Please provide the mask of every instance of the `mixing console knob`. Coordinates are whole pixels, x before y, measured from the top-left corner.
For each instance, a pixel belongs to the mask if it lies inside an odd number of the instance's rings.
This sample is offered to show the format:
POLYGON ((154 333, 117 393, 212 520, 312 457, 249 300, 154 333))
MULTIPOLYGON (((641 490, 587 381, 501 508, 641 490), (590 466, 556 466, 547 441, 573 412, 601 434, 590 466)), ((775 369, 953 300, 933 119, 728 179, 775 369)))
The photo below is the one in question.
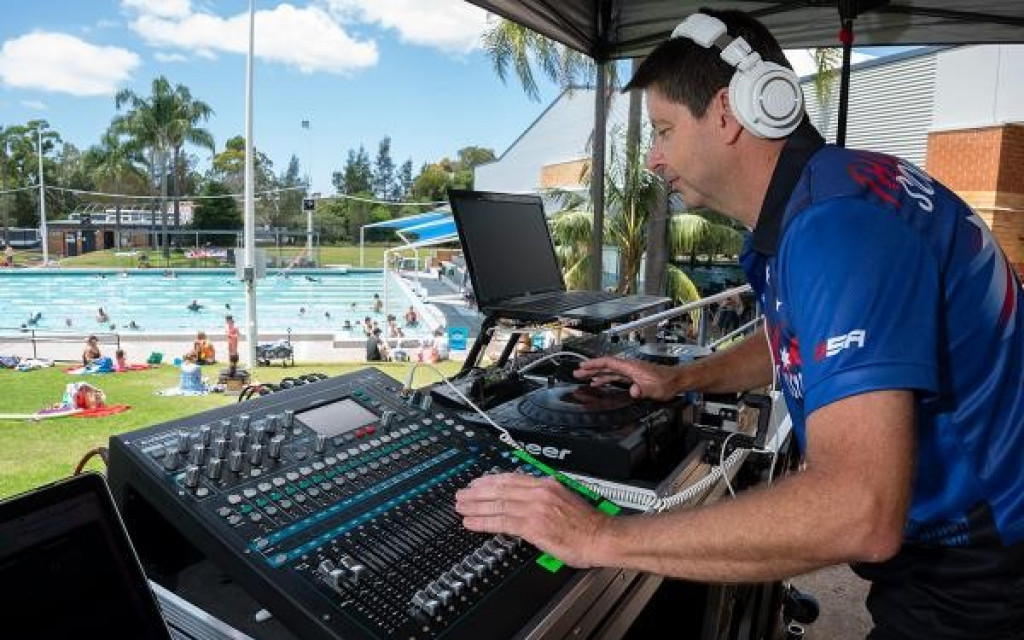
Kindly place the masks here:
POLYGON ((433 617, 436 613, 439 606, 439 603, 431 598, 423 591, 419 591, 412 597, 412 605, 422 610, 430 616, 433 617))
POLYGON ((348 572, 349 573, 349 577, 354 584, 358 584, 362 575, 366 570, 365 566, 360 563, 353 558, 347 555, 343 555, 341 558, 341 563, 348 572))
POLYGON ((450 603, 453 593, 443 587, 436 582, 429 584, 426 591, 443 605, 447 606, 450 603))
POLYGON ((190 452, 190 463, 194 465, 202 465, 203 463, 206 452, 206 447, 201 444, 196 444, 190 452))
POLYGON ((211 426, 205 425, 200 427, 199 432, 199 443, 207 447, 211 444, 211 426))
POLYGON ((326 450, 327 436, 323 434, 318 434, 316 437, 316 441, 314 447, 314 452, 323 454, 326 450))
POLYGON ((455 565, 450 573, 467 585, 471 586, 476 581, 476 575, 472 568, 465 563, 460 563, 455 565))
POLYGON ((278 430, 279 418, 276 414, 269 414, 266 418, 265 422, 266 426, 266 432, 271 435, 275 434, 278 430))
POLYGON ((479 549, 472 554, 471 558, 473 561, 481 563, 488 568, 493 568, 497 560, 483 549, 479 549))
POLYGON ((245 447, 246 433, 242 431, 237 431, 232 434, 231 439, 231 447, 233 451, 242 451, 245 447))
POLYGON ((216 479, 220 478, 222 466, 222 461, 218 458, 214 458, 210 460, 207 469, 207 474, 210 479, 216 479))
POLYGON ((391 426, 395 419, 396 413, 390 410, 384 410, 381 416, 380 422, 383 428, 387 428, 391 426))
POLYGON ((461 580, 456 577, 454 577, 450 574, 444 574, 439 580, 440 583, 453 592, 455 596, 459 596, 465 588, 465 584, 461 580))
POLYGON ((167 447, 164 453, 163 462, 164 469, 173 470, 177 467, 179 462, 178 457, 179 459, 178 451, 172 447, 167 447))
POLYGON ((515 547, 519 544, 519 538, 506 536, 503 534, 499 534, 493 539, 498 543, 507 549, 511 549, 515 547))
POLYGON ((251 464, 255 466, 259 466, 262 462, 263 454, 263 445, 258 443, 252 445, 250 449, 250 453, 249 460, 251 464))
POLYGON ((419 406, 423 395, 420 391, 416 390, 417 391, 413 391, 409 398, 409 404, 413 406, 419 406))
POLYGON ((211 455, 213 458, 222 459, 226 457, 227 453, 227 441, 223 438, 216 438, 213 442, 211 451, 211 455))
POLYGON ((283 429, 288 430, 292 429, 294 425, 294 419, 295 411, 290 409, 284 411, 283 416, 283 423, 282 425, 283 429))
POLYGON ((262 444, 264 440, 265 427, 262 425, 256 425, 252 430, 252 441, 254 444, 258 443, 262 444))
POLYGON ((191 465, 186 468, 184 481, 187 488, 194 488, 198 486, 200 469, 199 471, 199 466, 191 465))
POLYGON ((243 457, 242 451, 232 451, 229 455, 229 469, 233 472, 237 473, 241 471, 242 467, 243 457))
POLYGON ((421 400, 419 404, 420 408, 424 411, 429 411, 432 406, 432 395, 428 394, 423 394, 421 400))
POLYGON ((248 433, 251 420, 251 416, 247 414, 241 414, 238 418, 238 422, 239 428, 243 433, 248 433))
POLYGON ((177 446, 177 451, 184 454, 188 452, 190 447, 190 437, 188 432, 182 431, 178 431, 176 440, 177 446))
POLYGON ((232 428, 231 421, 230 419, 222 419, 219 421, 220 429, 220 435, 227 438, 231 432, 232 428))
POLYGON ((490 540, 484 544, 484 548, 487 552, 498 560, 502 560, 506 554, 506 550, 494 541, 490 540))
POLYGON ((268 448, 268 455, 270 458, 275 460, 280 459, 282 450, 283 436, 275 436, 269 441, 268 448))
POLYGON ((478 562, 470 556, 469 556, 460 564, 460 570, 464 570, 473 574, 477 577, 481 577, 486 570, 486 566, 478 562))

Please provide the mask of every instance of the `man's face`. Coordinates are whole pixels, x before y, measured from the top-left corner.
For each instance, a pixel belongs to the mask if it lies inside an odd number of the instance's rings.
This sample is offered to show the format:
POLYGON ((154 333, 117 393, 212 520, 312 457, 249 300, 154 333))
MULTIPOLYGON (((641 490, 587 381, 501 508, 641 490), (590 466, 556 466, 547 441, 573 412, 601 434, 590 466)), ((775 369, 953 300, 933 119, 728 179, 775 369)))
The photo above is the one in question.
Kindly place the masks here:
POLYGON ((655 88, 649 88, 646 93, 649 116, 654 130, 654 141, 648 156, 648 168, 662 177, 671 191, 678 192, 689 207, 707 206, 710 191, 716 139, 712 134, 710 117, 695 118, 687 106, 670 100, 655 88))

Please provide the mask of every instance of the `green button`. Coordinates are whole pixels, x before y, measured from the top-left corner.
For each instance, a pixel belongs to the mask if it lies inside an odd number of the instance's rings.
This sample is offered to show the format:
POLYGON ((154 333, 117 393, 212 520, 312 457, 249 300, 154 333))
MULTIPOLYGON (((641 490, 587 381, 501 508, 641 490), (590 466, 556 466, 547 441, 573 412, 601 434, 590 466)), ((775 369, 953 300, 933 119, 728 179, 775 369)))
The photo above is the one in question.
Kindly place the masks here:
POLYGON ((244 515, 245 514, 247 514, 253 510, 252 506, 248 504, 244 504, 239 508, 239 512, 244 515))
POLYGON ((309 487, 311 485, 311 481, 307 479, 305 480, 300 481, 299 486, 304 489, 305 488, 309 487))
POLYGON ((293 495, 297 492, 297 488, 293 486, 290 485, 285 488, 287 495, 293 495))
POLYGON ((545 569, 553 573, 561 569, 565 565, 562 561, 546 553, 537 558, 536 563, 545 569))
POLYGON ((257 506, 262 507, 266 506, 267 505, 269 501, 265 498, 263 497, 259 497, 256 501, 257 506))
POLYGON ((283 495, 279 492, 272 492, 270 495, 271 499, 275 501, 282 499, 283 495))
POLYGON ((325 476, 329 479, 334 477, 338 472, 339 471, 335 469, 331 469, 325 473, 325 476))
POLYGON ((322 475, 320 474, 314 474, 311 478, 313 479, 312 480, 319 483, 320 482, 324 479, 322 475))

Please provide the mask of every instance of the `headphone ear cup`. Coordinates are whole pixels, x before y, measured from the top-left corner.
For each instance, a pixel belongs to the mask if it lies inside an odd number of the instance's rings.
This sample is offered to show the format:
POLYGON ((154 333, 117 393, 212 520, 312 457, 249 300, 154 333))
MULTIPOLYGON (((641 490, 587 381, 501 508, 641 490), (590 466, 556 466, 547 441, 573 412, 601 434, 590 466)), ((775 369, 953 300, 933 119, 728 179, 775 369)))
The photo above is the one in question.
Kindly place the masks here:
POLYGON ((730 82, 729 93, 733 113, 742 126, 756 136, 763 138, 781 138, 791 134, 801 122, 804 112, 803 96, 798 77, 792 70, 771 62, 758 61, 747 70, 737 69, 730 82))

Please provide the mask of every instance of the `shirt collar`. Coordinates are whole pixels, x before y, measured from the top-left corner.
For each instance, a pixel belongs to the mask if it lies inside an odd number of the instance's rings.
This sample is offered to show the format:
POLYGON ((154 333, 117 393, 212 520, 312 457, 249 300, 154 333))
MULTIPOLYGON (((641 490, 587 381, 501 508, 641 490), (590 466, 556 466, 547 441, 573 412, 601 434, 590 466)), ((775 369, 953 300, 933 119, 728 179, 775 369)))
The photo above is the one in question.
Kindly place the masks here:
POLYGON ((787 139, 776 165, 764 199, 757 223, 753 231, 753 249, 759 253, 766 255, 775 255, 778 247, 783 219, 787 204, 807 162, 826 142, 806 118, 787 139))

